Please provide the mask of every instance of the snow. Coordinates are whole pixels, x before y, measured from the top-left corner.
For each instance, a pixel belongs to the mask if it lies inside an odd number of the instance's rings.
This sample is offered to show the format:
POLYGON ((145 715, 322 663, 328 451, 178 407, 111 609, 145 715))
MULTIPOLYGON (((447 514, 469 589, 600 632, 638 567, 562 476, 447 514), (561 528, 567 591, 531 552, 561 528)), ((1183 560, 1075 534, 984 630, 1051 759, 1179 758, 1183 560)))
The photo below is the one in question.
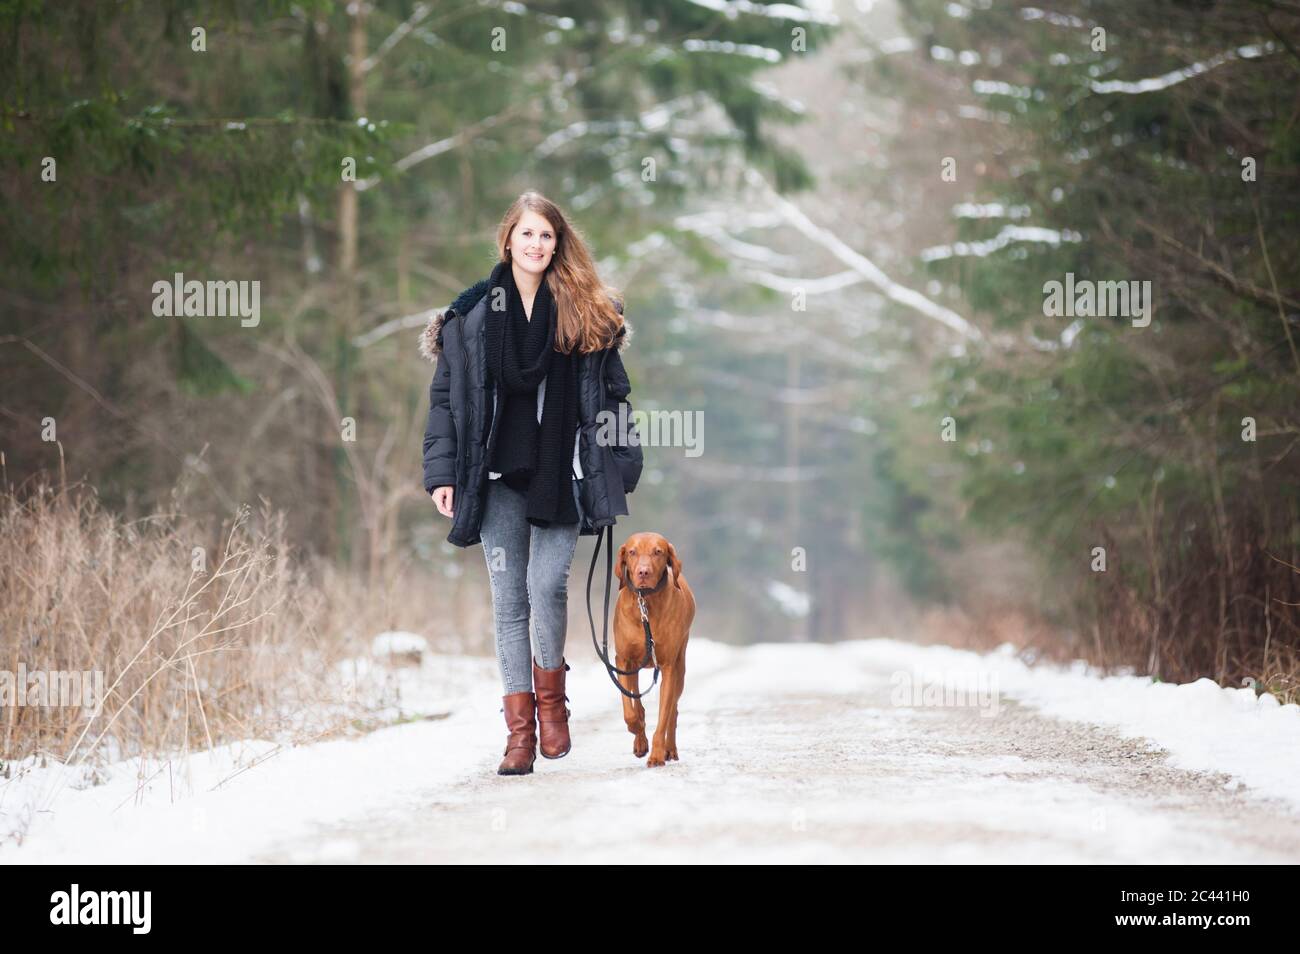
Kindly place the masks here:
POLYGON ((0 863, 228 863, 244 860, 276 839, 309 833, 316 825, 345 817, 437 783, 454 780, 486 751, 480 727, 501 721, 496 659, 441 655, 420 671, 404 670, 393 674, 403 682, 404 713, 428 718, 375 731, 357 739, 341 739, 296 746, 254 739, 179 758, 122 761, 97 771, 105 784, 87 785, 85 768, 15 766, 14 780, 0 782, 0 863), (30 820, 30 829, 18 848, 10 838, 30 820))
POLYGON ((983 241, 965 242, 930 247, 922 250, 919 257, 926 262, 965 256, 985 257, 1005 247, 1013 242, 1040 242, 1055 246, 1063 242, 1079 242, 1083 240, 1080 233, 1069 230, 1062 231, 1040 227, 1005 225, 993 239, 983 241))
POLYGON ((396 631, 388 631, 380 634, 373 638, 371 650, 375 656, 407 655, 422 656, 430 650, 426 639, 418 634, 396 631))
POLYGON ((1124 81, 1118 80, 1102 81, 1092 80, 1089 85, 1093 92, 1102 94, 1113 93, 1138 94, 1163 90, 1213 69, 1229 61, 1240 59, 1251 59, 1269 55, 1276 52, 1276 47, 1271 41, 1261 45, 1247 45, 1220 53, 1203 62, 1197 62, 1183 68, 1171 71, 1158 77, 1147 78, 1137 81, 1124 81))
POLYGON ((998 677, 1000 690, 1008 696, 1057 718, 1108 726, 1127 736, 1147 738, 1169 752, 1171 764, 1190 770, 1223 772, 1260 793, 1286 800, 1300 811, 1300 705, 1281 705, 1275 697, 1246 688, 1225 688, 1204 677, 1190 684, 1160 683, 1134 675, 1103 677, 1081 660, 1068 667, 1025 664, 1009 644, 983 656, 947 647, 918 647, 909 643, 885 640, 840 644, 877 662, 905 666, 922 665, 925 671, 989 669, 998 677))
MULTIPOLYGON (((309 844, 289 852, 291 860, 356 861, 363 845, 322 832, 329 826, 360 819, 423 818, 431 801, 454 805, 458 793, 492 773, 504 735, 497 659, 432 653, 426 650, 422 666, 395 669, 406 722, 350 739, 336 739, 295 746, 254 739, 175 759, 119 762, 96 770, 97 785, 83 769, 13 763, 14 778, 0 781, 0 863, 219 863, 249 861, 282 844, 309 844)), ((690 675, 682 731, 709 706, 730 716, 756 711, 756 720, 727 727, 727 745, 780 735, 781 721, 767 722, 751 701, 766 694, 795 706, 831 702, 827 735, 820 739, 781 739, 774 752, 894 738, 906 726, 942 725, 942 709, 897 705, 865 714, 850 703, 895 681, 966 689, 977 684, 984 717, 1009 699, 1060 719, 1106 726, 1165 749, 1178 768, 1224 773, 1253 793, 1276 797, 1300 812, 1300 708, 1247 689, 1224 689, 1204 679, 1188 685, 1161 684, 1136 676, 1101 677, 1085 664, 1028 666, 1010 645, 988 654, 882 639, 826 644, 771 643, 739 648, 693 636, 690 645, 690 675)), ((871 784, 881 799, 891 798, 889 824, 905 824, 907 810, 921 823, 942 797, 942 815, 933 825, 996 825, 1027 833, 1059 823, 1062 804, 1081 837, 1103 825, 1112 837, 1130 831, 1136 844, 1149 841, 1179 825, 1061 779, 1045 778, 1030 788, 1004 778, 993 799, 957 782, 973 773, 1014 776, 1023 762, 1017 755, 923 754, 871 784)), ((819 825, 832 817, 863 822, 868 812, 861 801, 809 802, 805 785, 831 784, 835 780, 763 773, 745 780, 709 763, 683 739, 683 760, 651 774, 629 754, 613 687, 574 630, 569 691, 575 712, 609 713, 607 735, 567 768, 587 786, 604 785, 637 802, 641 785, 681 786, 686 777, 669 778, 689 762, 695 786, 707 781, 716 825, 730 824, 750 810, 789 833, 792 824, 777 800, 756 804, 736 787, 761 784, 769 794, 797 785, 803 804, 817 805, 819 825), (738 791, 730 801, 715 798, 723 790, 738 791)), ((411 634, 381 634, 378 645, 408 651, 424 642, 411 634)), ((944 860, 978 859, 975 845, 955 839, 945 849, 944 860)), ((785 844, 782 859, 815 858, 815 845, 785 844)), ((904 858, 910 846, 885 844, 880 856, 904 858)), ((651 848, 669 861, 672 845, 651 848)), ((788 772, 792 766, 772 762, 771 772, 788 772)), ((655 714, 659 705, 652 695, 646 707, 655 714)), ((559 773, 553 762, 538 772, 559 773)))

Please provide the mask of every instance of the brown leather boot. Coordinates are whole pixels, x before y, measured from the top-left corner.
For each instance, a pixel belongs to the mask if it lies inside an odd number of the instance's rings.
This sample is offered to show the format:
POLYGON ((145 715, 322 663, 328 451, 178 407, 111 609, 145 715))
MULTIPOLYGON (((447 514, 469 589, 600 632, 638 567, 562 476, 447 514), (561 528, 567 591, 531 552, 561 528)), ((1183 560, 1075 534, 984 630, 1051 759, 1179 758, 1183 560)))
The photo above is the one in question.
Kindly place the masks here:
POLYGON ((540 750, 543 757, 550 759, 561 758, 569 752, 571 745, 568 722, 571 712, 565 704, 567 697, 565 693, 565 673, 571 668, 562 658, 562 665, 554 670, 545 670, 538 667, 537 662, 533 658, 533 678, 537 701, 537 715, 540 732, 540 750))
POLYGON ((503 709, 509 732, 503 759, 498 768, 499 775, 518 775, 532 773, 536 754, 537 741, 535 715, 536 709, 536 698, 534 692, 528 691, 503 695, 503 709))

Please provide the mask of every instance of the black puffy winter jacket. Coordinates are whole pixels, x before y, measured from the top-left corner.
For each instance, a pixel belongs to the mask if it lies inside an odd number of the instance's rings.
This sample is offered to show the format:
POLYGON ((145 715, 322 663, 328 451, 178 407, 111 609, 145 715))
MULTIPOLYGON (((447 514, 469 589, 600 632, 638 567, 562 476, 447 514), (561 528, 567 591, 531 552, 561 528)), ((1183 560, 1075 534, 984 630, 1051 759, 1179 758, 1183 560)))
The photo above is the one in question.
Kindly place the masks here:
MULTIPOLYGON (((490 461, 495 442, 497 394, 486 368, 484 326, 488 317, 487 278, 462 291, 448 308, 432 317, 420 336, 420 353, 436 365, 430 389, 430 406, 423 443, 424 487, 426 494, 443 485, 454 485, 452 526, 446 540, 464 548, 481 543, 480 528, 490 461)), ((634 491, 644 465, 640 435, 632 424, 629 381, 620 355, 632 337, 632 327, 625 319, 612 347, 578 356, 579 431, 578 451, 582 477, 578 483, 582 535, 595 535, 600 528, 616 524, 616 516, 629 514, 626 496, 634 491), (597 440, 601 410, 620 415, 620 405, 631 430, 624 444, 604 444, 597 440)))

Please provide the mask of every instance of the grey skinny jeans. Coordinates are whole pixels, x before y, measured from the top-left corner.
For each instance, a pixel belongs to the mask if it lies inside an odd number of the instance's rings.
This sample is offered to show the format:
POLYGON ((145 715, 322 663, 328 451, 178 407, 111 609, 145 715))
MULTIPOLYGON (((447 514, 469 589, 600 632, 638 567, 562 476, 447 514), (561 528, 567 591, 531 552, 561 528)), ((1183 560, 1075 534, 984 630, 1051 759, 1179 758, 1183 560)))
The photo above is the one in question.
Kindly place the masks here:
MULTIPOLYGON (((526 521, 526 497, 499 479, 487 479, 486 498, 480 532, 492 593, 496 646, 505 694, 532 691, 532 657, 529 626, 531 616, 539 666, 543 669, 556 669, 561 665, 566 640, 568 575, 580 531, 580 523, 556 524, 543 528, 526 521)), ((571 482, 577 500, 576 480, 571 482)))

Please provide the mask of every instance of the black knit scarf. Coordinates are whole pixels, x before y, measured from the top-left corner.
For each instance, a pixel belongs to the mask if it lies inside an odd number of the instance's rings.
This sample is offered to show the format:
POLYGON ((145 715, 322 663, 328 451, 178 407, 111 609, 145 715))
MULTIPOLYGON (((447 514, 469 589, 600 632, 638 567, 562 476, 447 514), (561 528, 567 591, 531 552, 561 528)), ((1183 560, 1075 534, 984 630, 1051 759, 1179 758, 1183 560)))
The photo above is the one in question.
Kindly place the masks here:
POLYGON ((501 473, 501 481, 527 495, 527 522, 543 528, 553 523, 572 524, 580 520, 571 486, 571 462, 578 420, 577 347, 567 355, 554 350, 557 332, 557 307, 544 275, 533 302, 531 321, 525 313, 522 299, 514 280, 510 261, 495 266, 488 285, 489 307, 485 328, 487 365, 499 391, 497 436, 489 469, 501 473), (540 423, 537 418, 537 390, 544 377, 546 383, 540 423), (497 309, 504 303, 504 313, 497 309))

